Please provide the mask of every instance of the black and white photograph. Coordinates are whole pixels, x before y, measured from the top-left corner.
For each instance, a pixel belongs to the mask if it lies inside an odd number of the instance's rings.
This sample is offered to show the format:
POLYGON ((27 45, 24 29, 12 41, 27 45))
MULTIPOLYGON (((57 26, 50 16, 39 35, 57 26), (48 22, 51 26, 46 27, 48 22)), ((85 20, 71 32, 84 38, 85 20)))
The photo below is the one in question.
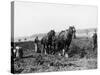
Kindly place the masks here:
POLYGON ((16 1, 12 1, 11 4, 11 56, 11 73, 15 74, 34 73, 50 72, 65 71, 71 71, 86 70, 97 69, 98 67, 98 59, 97 61, 98 55, 97 57, 98 51, 97 52, 98 47, 98 39, 97 41, 98 31, 97 27, 98 23, 98 7, 94 5, 88 5, 68 4, 63 4, 57 3, 59 4, 54 3, 32 2, 16 1))

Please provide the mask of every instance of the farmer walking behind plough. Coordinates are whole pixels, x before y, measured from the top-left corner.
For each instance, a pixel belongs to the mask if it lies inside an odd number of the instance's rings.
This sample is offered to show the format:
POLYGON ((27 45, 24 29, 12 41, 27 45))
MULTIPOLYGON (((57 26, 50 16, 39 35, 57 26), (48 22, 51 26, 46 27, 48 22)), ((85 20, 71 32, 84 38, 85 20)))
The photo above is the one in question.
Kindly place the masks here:
POLYGON ((37 36, 34 41, 35 43, 35 52, 38 52, 38 43, 39 41, 38 36, 37 36))

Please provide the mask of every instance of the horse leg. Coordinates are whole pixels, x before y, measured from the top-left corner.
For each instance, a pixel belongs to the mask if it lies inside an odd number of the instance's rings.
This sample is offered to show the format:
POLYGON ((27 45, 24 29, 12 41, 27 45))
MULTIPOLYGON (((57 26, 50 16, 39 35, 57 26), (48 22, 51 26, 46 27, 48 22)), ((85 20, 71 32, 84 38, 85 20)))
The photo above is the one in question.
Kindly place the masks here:
POLYGON ((37 44, 35 42, 35 52, 37 52, 37 44))
POLYGON ((50 43, 49 48, 49 54, 52 54, 51 45, 50 43))
POLYGON ((53 46, 53 54, 55 54, 55 43, 53 46))
POLYGON ((51 43, 50 50, 52 52, 49 52, 53 55, 54 54, 53 49, 54 51, 53 45, 51 43))
POLYGON ((68 53, 69 47, 67 46, 64 50, 64 56, 68 58, 68 53))
POLYGON ((62 56, 65 56, 65 49, 63 49, 62 52, 62 56))
POLYGON ((42 54, 46 54, 45 53, 44 45, 41 45, 42 47, 41 46, 42 50, 42 54))
POLYGON ((49 54, 51 54, 51 47, 49 43, 48 50, 49 54))
POLYGON ((48 46, 44 45, 44 53, 47 54, 47 47, 48 46))
POLYGON ((48 54, 51 54, 51 47, 49 43, 48 48, 48 54))

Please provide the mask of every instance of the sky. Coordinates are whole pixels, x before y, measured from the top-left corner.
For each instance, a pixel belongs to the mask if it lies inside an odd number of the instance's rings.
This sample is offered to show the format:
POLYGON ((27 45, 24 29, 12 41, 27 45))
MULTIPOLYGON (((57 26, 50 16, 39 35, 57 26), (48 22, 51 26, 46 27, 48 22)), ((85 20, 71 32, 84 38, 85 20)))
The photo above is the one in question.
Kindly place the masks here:
POLYGON ((68 29, 68 27, 74 25, 76 28, 77 29, 95 28, 97 27, 97 20, 98 16, 97 12, 97 8, 96 6, 92 6, 76 5, 59 4, 43 3, 39 3, 23 2, 15 2, 14 5, 14 37, 30 36, 34 34, 45 33, 49 32, 52 28, 53 29, 57 32, 58 32, 62 30, 68 29))

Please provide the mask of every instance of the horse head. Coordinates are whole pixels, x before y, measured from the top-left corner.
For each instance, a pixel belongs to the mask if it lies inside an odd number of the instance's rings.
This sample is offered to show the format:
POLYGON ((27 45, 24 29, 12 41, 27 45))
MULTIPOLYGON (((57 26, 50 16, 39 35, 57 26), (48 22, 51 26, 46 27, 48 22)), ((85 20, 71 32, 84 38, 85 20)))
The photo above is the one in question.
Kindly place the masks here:
POLYGON ((75 27, 74 26, 70 26, 68 30, 67 30, 69 34, 73 34, 75 30, 75 27))
POLYGON ((51 31, 47 33, 48 37, 50 37, 55 36, 55 32, 56 31, 52 30, 51 31))

